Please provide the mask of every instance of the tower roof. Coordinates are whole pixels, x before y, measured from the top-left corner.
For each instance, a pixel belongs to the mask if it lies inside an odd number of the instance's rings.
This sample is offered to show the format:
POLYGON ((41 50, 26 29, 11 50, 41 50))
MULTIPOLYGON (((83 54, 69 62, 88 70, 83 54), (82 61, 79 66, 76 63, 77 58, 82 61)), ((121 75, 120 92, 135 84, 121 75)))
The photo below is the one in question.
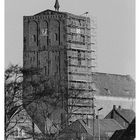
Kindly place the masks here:
POLYGON ((60 5, 59 6, 59 2, 60 1, 56 0, 55 3, 54 7, 56 11, 59 11, 60 5))

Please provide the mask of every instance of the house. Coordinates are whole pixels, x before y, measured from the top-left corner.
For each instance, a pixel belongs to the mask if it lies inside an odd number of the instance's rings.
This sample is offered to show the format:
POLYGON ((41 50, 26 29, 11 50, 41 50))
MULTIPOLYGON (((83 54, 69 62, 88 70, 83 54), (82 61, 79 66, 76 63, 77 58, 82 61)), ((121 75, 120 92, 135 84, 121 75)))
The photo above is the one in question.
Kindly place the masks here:
POLYGON ((17 140, 21 139, 20 140, 24 139, 31 140, 33 139, 33 135, 36 135, 36 137, 40 137, 42 134, 41 132, 37 126, 37 125, 32 122, 32 120, 27 113, 25 109, 22 110, 13 117, 10 122, 6 132, 5 131, 7 138, 7 140, 17 140))
POLYGON ((99 139, 99 135, 100 135, 100 139, 103 140, 109 140, 109 139, 116 130, 119 130, 124 129, 122 126, 113 119, 103 119, 101 120, 95 119, 94 124, 94 129, 93 128, 93 121, 91 120, 88 121, 88 125, 87 122, 84 120, 77 120, 64 129, 63 129, 58 138, 58 139, 69 140, 78 140, 76 139, 83 140, 92 140, 93 138, 93 133, 94 133, 94 136, 95 140, 99 139), (100 132, 99 129, 99 127, 100 128, 100 132), (94 132, 92 131, 94 130, 95 131, 94 132), (99 126, 100 124, 100 127, 99 126))
POLYGON ((121 108, 121 106, 118 107, 118 108, 114 105, 113 104, 113 109, 106 115, 105 119, 112 119, 116 120, 119 124, 125 128, 129 127, 128 126, 132 121, 135 117, 135 112, 134 111, 129 109, 125 109, 121 108))
POLYGON ((119 140, 119 139, 121 136, 125 131, 125 129, 121 129, 123 130, 116 130, 110 139, 111 140, 119 140))
POLYGON ((134 140, 135 138, 135 117, 133 120, 129 125, 127 129, 119 130, 118 130, 114 133, 110 139, 111 140, 134 140))
POLYGON ((71 124, 62 130, 59 136, 58 135, 58 140, 62 140, 60 139, 67 140, 75 140, 88 138, 92 138, 93 133, 92 132, 92 131, 86 124, 83 120, 77 120, 75 121, 71 124))

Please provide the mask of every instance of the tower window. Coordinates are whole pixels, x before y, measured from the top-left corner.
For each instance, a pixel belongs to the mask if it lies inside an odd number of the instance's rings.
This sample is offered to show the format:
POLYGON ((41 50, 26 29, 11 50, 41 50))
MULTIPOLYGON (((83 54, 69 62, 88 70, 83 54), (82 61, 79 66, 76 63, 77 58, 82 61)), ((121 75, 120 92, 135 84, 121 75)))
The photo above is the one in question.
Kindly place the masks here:
POLYGON ((33 41, 36 42, 36 35, 31 36, 33 37, 33 41))
POLYGON ((55 41, 58 41, 58 35, 59 34, 55 33, 55 41))
POLYGON ((33 43, 37 41, 36 35, 34 34, 30 34, 29 38, 30 37, 29 39, 31 43, 33 43))
POLYGON ((49 43, 49 37, 47 35, 47 46, 49 43))
POLYGON ((29 21, 29 45, 32 46, 36 45, 37 41, 37 29, 38 31, 37 23, 35 21, 31 21, 30 23, 29 21))

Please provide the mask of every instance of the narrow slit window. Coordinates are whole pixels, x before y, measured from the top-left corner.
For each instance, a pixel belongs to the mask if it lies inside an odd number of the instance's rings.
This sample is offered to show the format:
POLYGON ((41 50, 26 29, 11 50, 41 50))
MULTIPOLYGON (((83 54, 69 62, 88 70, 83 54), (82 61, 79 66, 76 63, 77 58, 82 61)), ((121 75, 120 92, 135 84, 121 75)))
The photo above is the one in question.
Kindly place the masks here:
POLYGON ((33 35, 33 41, 36 42, 36 35, 33 35))
POLYGON ((58 41, 58 35, 59 34, 55 33, 55 41, 58 41))

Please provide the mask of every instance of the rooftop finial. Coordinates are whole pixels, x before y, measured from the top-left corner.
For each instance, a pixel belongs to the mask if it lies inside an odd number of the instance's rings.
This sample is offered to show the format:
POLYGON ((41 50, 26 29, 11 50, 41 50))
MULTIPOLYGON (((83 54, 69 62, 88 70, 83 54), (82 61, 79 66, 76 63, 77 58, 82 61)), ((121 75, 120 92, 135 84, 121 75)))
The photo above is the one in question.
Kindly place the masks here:
POLYGON ((56 0, 54 7, 56 11, 59 11, 59 6, 60 8, 58 0, 56 0))

